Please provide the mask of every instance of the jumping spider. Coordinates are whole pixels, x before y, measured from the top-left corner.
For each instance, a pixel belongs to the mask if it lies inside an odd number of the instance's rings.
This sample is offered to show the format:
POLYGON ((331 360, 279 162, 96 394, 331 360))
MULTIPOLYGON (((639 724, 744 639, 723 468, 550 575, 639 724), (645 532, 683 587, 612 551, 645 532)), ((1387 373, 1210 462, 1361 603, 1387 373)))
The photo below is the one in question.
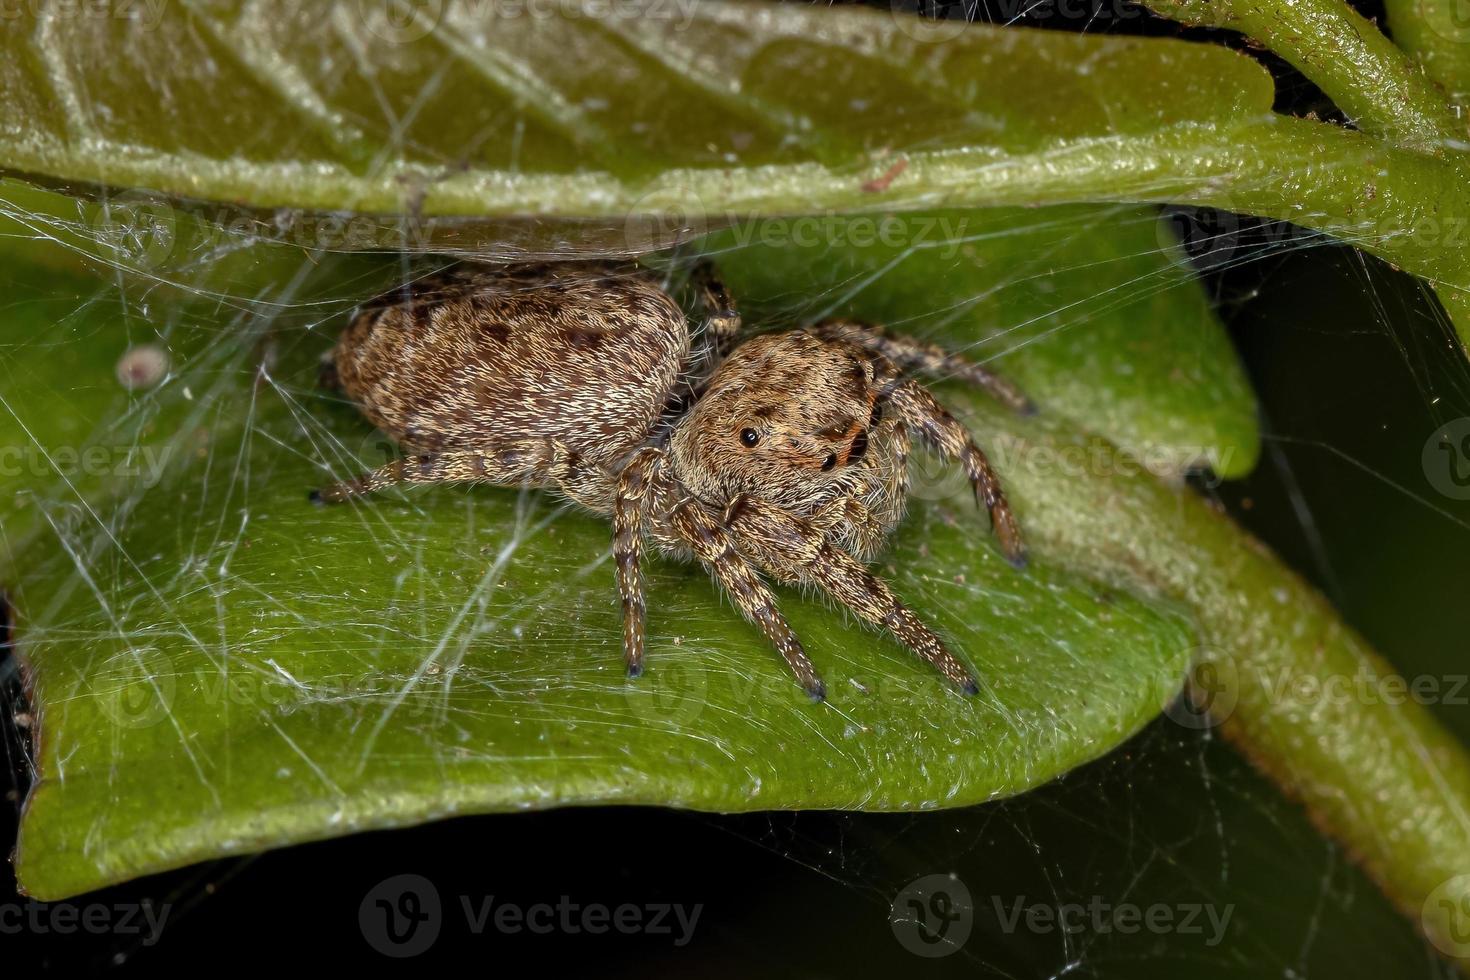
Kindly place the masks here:
POLYGON ((709 264, 698 266, 691 277, 704 327, 692 332, 685 314, 652 274, 629 263, 510 266, 463 264, 413 282, 360 308, 323 365, 325 377, 411 455, 312 494, 314 500, 334 503, 399 483, 479 482, 555 489, 595 513, 609 515, 625 625, 623 643, 628 676, 640 675, 645 657, 645 602, 640 560, 645 540, 663 553, 698 560, 776 647, 813 701, 825 698, 823 683, 762 578, 817 587, 870 623, 882 626, 964 692, 975 693, 976 681, 936 635, 866 567, 903 514, 911 430, 943 457, 963 464, 1007 557, 1019 568, 1025 561, 1018 527, 993 470, 964 427, 901 368, 969 380, 1017 411, 1031 410, 1025 396, 986 369, 916 340, 853 321, 830 321, 805 329, 741 338, 741 318, 709 264))

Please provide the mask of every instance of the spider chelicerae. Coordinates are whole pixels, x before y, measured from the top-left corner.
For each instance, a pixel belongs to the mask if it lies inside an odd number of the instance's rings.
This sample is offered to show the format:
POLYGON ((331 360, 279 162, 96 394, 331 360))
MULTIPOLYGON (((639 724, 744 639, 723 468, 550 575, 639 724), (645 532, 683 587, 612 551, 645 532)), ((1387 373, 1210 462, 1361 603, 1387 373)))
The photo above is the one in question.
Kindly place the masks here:
POLYGON ((974 694, 977 682, 937 635, 866 567, 904 514, 911 432, 943 457, 963 465, 1006 556, 1018 567, 1025 562, 1020 533, 994 471, 968 432, 908 371, 965 379, 1021 413, 1032 409, 1024 395, 987 369, 928 344, 860 322, 836 319, 798 330, 745 337, 735 304, 707 261, 690 273, 696 329, 655 274, 628 262, 501 266, 465 262, 405 285, 359 308, 323 366, 324 382, 345 392, 373 422, 409 454, 368 473, 312 493, 317 502, 339 502, 400 483, 476 482, 552 489, 611 521, 628 675, 638 676, 644 665, 646 604, 641 562, 645 543, 668 555, 698 560, 778 650, 812 700, 826 697, 821 679, 764 580, 817 587, 870 624, 882 626, 960 689, 974 694))

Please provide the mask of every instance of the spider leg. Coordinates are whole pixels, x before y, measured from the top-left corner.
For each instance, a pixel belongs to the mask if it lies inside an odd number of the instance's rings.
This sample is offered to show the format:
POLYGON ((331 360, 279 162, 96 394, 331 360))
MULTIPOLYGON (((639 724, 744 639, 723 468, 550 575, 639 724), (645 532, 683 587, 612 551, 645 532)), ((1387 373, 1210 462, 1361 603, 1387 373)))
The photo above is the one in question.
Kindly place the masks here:
POLYGON ((825 700, 825 687, 797 637, 777 607, 775 598, 755 568, 737 549, 729 531, 696 501, 688 500, 674 508, 668 516, 672 529, 690 548, 734 601, 744 616, 758 626, 786 661, 813 702, 825 700))
POLYGON ((742 329, 743 321, 732 297, 720 278, 713 262, 707 258, 698 261, 691 271, 690 281, 696 293, 698 303, 705 316, 706 342, 711 345, 712 360, 717 362, 734 346, 742 329))
POLYGON ((697 401, 715 370, 739 341, 743 322, 732 298, 721 280, 711 259, 702 258, 690 270, 688 284, 694 294, 694 307, 703 317, 701 327, 692 333, 690 351, 684 363, 684 370, 679 382, 677 401, 686 409, 697 401))
POLYGON ((894 388, 888 399, 904 423, 919 433, 927 443, 946 460, 958 460, 965 468, 977 498, 988 510, 994 531, 1008 560, 1018 568, 1025 565, 1025 551, 1016 519, 1006 499, 998 478, 983 451, 978 448, 966 428, 923 387, 913 381, 902 381, 894 388))
POLYGON ((747 546, 779 577, 787 576, 816 585, 865 621, 887 628, 900 642, 943 674, 951 683, 967 694, 977 693, 978 685, 966 667, 950 652, 939 637, 895 596, 888 584, 839 547, 813 523, 768 502, 740 494, 726 507, 725 522, 741 544, 747 546))
POLYGON ((656 468, 662 460, 662 452, 648 447, 638 452, 619 474, 613 507, 613 550, 624 620, 624 653, 628 677, 640 677, 644 664, 646 617, 645 587, 641 568, 642 538, 656 468))
POLYGON ((497 449, 445 451, 407 455, 350 480, 342 481, 311 492, 310 500, 321 503, 337 503, 401 484, 427 484, 451 482, 482 482, 502 485, 544 486, 551 482, 559 483, 570 492, 586 481, 573 453, 554 440, 515 440, 497 449))
POLYGON ((965 359, 942 348, 902 334, 890 334, 879 326, 851 320, 835 319, 822 322, 811 329, 813 333, 827 340, 841 340, 880 354, 900 367, 941 379, 958 378, 981 388, 1010 409, 1024 415, 1035 414, 1035 404, 1015 385, 982 365, 965 359))

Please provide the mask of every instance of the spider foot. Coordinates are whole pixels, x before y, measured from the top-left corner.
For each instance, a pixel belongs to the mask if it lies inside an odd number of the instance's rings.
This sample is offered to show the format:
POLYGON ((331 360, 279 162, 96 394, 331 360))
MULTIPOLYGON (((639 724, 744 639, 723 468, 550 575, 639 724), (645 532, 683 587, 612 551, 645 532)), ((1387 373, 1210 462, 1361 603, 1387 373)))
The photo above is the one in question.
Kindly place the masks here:
POLYGON ((981 486, 977 481, 973 486, 977 506, 988 509, 992 523, 992 530, 997 539, 1004 557, 1014 569, 1023 570, 1028 565, 1028 555, 1013 514, 1003 502, 987 505, 981 486))

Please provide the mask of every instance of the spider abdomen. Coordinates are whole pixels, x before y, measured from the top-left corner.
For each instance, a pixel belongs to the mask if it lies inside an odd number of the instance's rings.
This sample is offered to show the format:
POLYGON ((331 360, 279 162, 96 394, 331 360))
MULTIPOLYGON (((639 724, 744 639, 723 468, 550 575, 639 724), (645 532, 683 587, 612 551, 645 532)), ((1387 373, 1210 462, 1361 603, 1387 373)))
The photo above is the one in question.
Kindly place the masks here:
POLYGON ((496 449, 519 440, 554 439, 586 461, 608 467, 644 442, 664 408, 689 350, 689 332, 683 312, 649 275, 626 267, 574 266, 538 270, 461 265, 367 303, 348 327, 332 355, 341 386, 373 423, 406 449, 417 452, 496 449))

